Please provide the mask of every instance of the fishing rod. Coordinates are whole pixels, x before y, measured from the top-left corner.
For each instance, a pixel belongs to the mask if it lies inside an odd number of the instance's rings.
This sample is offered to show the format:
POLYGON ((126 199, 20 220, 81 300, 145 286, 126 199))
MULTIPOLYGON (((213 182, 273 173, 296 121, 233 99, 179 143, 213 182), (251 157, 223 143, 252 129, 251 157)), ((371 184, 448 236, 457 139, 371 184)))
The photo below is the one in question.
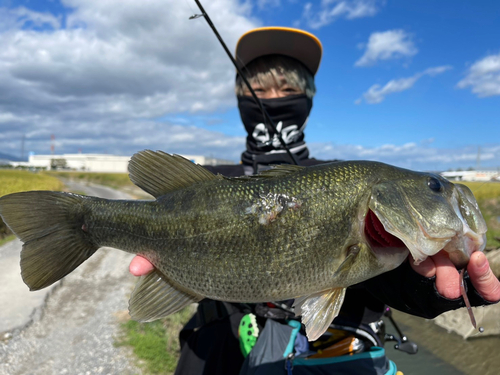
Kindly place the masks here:
POLYGON ((260 109, 264 115, 266 121, 265 126, 276 134, 278 139, 290 158, 293 164, 300 165, 295 157, 291 152, 288 146, 283 139, 281 133, 277 131, 277 128, 273 121, 264 107, 261 101, 257 96, 250 84, 241 70, 238 66, 234 58, 220 35, 217 30, 215 26, 201 4, 199 0, 194 0, 202 13, 191 16, 189 19, 196 19, 201 17, 205 18, 206 21, 214 33, 224 49, 231 61, 235 67, 238 73, 251 93, 253 98, 259 106, 260 109))

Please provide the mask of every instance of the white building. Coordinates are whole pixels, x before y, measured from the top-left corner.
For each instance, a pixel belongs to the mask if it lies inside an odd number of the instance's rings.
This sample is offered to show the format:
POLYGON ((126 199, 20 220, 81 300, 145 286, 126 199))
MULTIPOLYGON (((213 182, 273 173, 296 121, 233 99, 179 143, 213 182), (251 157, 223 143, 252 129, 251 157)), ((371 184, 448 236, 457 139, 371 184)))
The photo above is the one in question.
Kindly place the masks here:
POLYGON ((453 171, 443 172, 439 174, 449 180, 456 181, 500 181, 500 172, 493 170, 473 170, 471 171, 453 171))
MULTIPOLYGON (((11 162, 10 164, 14 166, 20 166, 44 168, 48 170, 53 169, 65 169, 92 172, 121 173, 128 173, 128 164, 131 157, 127 156, 121 156, 102 154, 80 154, 40 155, 29 155, 29 162, 11 162)), ((233 164, 233 162, 226 160, 208 157, 193 155, 182 155, 186 158, 200 165, 208 165, 233 164)))

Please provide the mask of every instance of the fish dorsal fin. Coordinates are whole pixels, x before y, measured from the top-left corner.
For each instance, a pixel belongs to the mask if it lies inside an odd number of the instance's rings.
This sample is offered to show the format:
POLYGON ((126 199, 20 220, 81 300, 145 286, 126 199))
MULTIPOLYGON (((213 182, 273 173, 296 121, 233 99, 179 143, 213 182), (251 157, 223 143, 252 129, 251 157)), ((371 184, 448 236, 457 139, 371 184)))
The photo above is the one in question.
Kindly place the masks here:
POLYGON ((271 169, 266 170, 262 171, 255 175, 236 177, 230 177, 226 179, 228 179, 237 182, 241 182, 254 181, 260 179, 267 179, 272 178, 279 177, 292 174, 297 172, 307 167, 302 166, 291 165, 282 164, 284 165, 273 165, 271 169))
POLYGON ((305 168, 306 167, 295 165, 281 164, 283 165, 273 165, 271 169, 265 170, 260 172, 259 174, 255 175, 255 179, 260 177, 265 178, 269 178, 278 177, 291 174, 301 170, 305 168))
POLYGON ((172 155, 159 151, 144 150, 133 155, 128 165, 129 175, 132 182, 139 187, 156 198, 170 192, 184 188, 198 182, 208 181, 222 177, 216 175, 201 166, 190 161, 179 155, 172 155))
POLYGON ((342 305, 345 295, 346 288, 336 288, 295 299, 294 304, 295 312, 296 316, 302 316, 301 322, 306 326, 306 334, 309 341, 313 341, 317 339, 326 331, 333 320, 338 314, 342 305))
POLYGON ((133 320, 144 322, 156 320, 165 317, 178 311, 192 303, 199 302, 203 297, 186 293, 177 289, 169 283, 165 276, 157 270, 155 270, 149 274, 140 277, 132 294, 129 303, 129 312, 133 320))

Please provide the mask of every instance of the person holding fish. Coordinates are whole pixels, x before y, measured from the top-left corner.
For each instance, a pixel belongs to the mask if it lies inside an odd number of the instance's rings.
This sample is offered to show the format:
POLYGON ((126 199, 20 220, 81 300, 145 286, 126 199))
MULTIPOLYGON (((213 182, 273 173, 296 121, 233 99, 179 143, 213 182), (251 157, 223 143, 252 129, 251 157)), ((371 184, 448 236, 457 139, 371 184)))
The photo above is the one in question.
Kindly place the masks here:
POLYGON ((364 374, 361 369, 389 375, 391 366, 372 327, 380 319, 387 306, 428 319, 452 309, 496 303, 500 300, 500 283, 493 274, 484 255, 486 225, 471 191, 464 185, 454 184, 435 174, 412 171, 373 161, 322 161, 311 158, 303 135, 315 92, 314 79, 323 51, 319 39, 304 31, 287 28, 257 28, 241 37, 235 55, 252 87, 277 127, 269 127, 240 76, 235 80, 240 116, 249 136, 241 165, 204 168, 178 155, 144 149, 129 160, 129 175, 132 182, 153 196, 152 200, 110 200, 64 192, 38 191, 21 192, 0 197, 0 216, 22 242, 21 277, 31 290, 40 290, 65 277, 105 245, 136 254, 130 265, 130 273, 140 277, 130 298, 129 311, 133 319, 145 322, 168 316, 197 301, 198 312, 180 333, 182 351, 176 374, 258 374, 306 371, 306 364, 327 365, 323 372, 364 374), (293 165, 283 143, 300 165, 293 165))
MULTIPOLYGON (((321 43, 315 36, 302 30, 279 27, 266 27, 252 30, 241 37, 236 48, 236 61, 243 70, 254 91, 271 117, 288 148, 301 166, 319 165, 326 162, 311 158, 304 137, 304 132, 316 90, 313 79, 320 65, 322 53, 321 43)), ((383 313, 386 304, 407 313, 427 318, 432 318, 446 311, 463 307, 460 276, 449 252, 440 251, 422 261, 412 261, 411 257, 396 269, 349 288, 339 314, 333 323, 341 323, 356 327, 379 320, 383 313)), ((290 318, 278 305, 265 305, 255 306, 203 300, 199 305, 198 312, 181 333, 182 353, 176 374, 238 374, 244 359, 238 344, 237 330, 242 318, 250 311, 256 313, 261 325, 264 317, 290 318)), ((263 113, 238 74, 236 80, 236 92, 241 119, 247 132, 246 150, 242 153, 240 165, 205 167, 211 171, 227 176, 253 175, 268 169, 275 164, 291 164, 291 160, 276 134, 267 126, 263 113)), ((500 283, 492 273, 485 255, 479 250, 471 255, 467 265, 468 276, 467 283, 469 299, 472 305, 477 306, 498 302, 500 298, 500 283)), ((130 264, 130 272, 136 276, 146 275, 155 269, 144 257, 136 256, 130 264)), ((376 222, 372 225, 374 238, 380 231, 381 223, 376 222)))

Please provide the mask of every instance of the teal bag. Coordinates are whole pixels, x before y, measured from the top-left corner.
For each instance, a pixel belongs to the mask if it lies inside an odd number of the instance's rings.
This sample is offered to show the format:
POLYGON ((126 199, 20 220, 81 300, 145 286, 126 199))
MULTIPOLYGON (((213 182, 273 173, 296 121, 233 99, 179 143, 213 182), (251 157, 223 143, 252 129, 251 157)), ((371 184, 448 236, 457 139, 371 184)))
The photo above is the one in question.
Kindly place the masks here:
POLYGON ((374 346, 367 351, 361 353, 336 357, 311 359, 306 358, 308 354, 295 357, 293 352, 297 335, 300 329, 300 323, 296 321, 290 321, 288 325, 279 323, 269 319, 252 350, 247 357, 240 371, 240 375, 272 375, 276 374, 291 375, 349 375, 353 374, 362 375, 396 375, 397 369, 395 364, 386 357, 385 350, 381 347, 374 346))

